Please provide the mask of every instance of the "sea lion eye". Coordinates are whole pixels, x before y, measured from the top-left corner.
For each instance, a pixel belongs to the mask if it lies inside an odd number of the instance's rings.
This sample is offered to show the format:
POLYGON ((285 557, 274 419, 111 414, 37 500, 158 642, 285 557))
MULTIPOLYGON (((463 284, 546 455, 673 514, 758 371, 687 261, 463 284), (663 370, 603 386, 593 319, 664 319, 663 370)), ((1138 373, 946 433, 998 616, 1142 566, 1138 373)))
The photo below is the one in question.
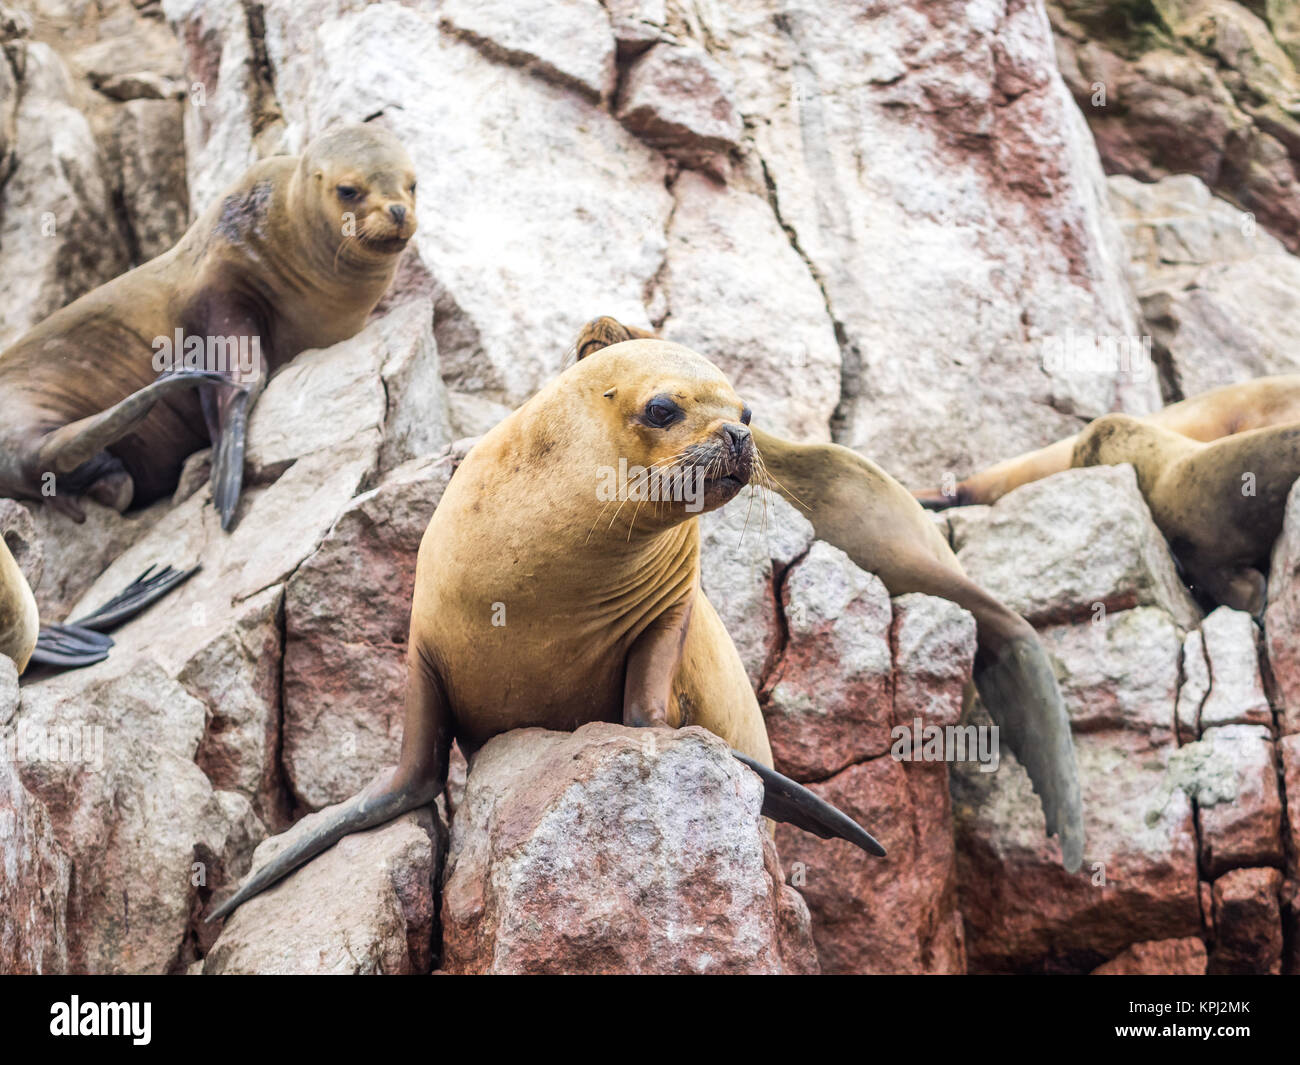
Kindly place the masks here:
POLYGON ((417 187, 417 183, 413 181, 410 185, 408 190, 411 195, 414 196, 416 192, 417 187))
POLYGON ((652 428, 666 428, 678 419, 682 414, 681 408, 667 396, 656 396, 647 403, 642 417, 644 422, 652 428))
POLYGON ((746 402, 742 406, 742 412, 740 418, 741 423, 745 425, 749 425, 752 417, 752 411, 750 407, 746 402))
POLYGON ((352 201, 359 197, 360 191, 357 187, 345 184, 337 186, 336 190, 341 199, 345 201, 352 201))

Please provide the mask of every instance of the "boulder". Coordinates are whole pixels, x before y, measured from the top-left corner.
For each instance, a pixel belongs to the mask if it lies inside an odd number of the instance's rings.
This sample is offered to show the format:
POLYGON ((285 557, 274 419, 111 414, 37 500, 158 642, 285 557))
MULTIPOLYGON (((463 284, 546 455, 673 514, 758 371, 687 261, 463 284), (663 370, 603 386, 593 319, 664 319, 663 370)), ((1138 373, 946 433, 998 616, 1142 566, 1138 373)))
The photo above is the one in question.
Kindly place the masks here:
POLYGON ((1283 528, 1272 552, 1264 626, 1267 655, 1280 709, 1279 720, 1283 735, 1300 733, 1300 485, 1292 487, 1287 499, 1283 528))
POLYGON ((1207 955, 1205 944, 1198 936, 1186 938, 1143 942, 1133 944, 1114 958, 1092 971, 1092 975, 1206 975, 1207 955))
POLYGON ((1282 877, 1278 869, 1266 868, 1233 869, 1213 883, 1213 901, 1216 938, 1209 955, 1208 972, 1213 975, 1232 974, 1280 974, 1283 939, 1279 900, 1282 877))
POLYGON ((760 816, 762 785, 717 738, 699 728, 633 730, 597 722, 569 734, 529 728, 497 736, 479 750, 471 767, 465 797, 454 820, 443 894, 444 968, 451 973, 805 973, 817 970, 806 905, 795 890, 783 884, 775 849, 760 816))
MULTIPOLYGON (((437 884, 446 832, 429 808, 405 814, 393 822, 347 837, 265 893, 247 901, 223 922, 222 932, 202 962, 202 975, 283 974, 428 974, 436 954, 437 884)), ((312 827, 320 815, 308 815, 288 833, 265 842, 255 851, 252 869, 256 869, 312 827)))

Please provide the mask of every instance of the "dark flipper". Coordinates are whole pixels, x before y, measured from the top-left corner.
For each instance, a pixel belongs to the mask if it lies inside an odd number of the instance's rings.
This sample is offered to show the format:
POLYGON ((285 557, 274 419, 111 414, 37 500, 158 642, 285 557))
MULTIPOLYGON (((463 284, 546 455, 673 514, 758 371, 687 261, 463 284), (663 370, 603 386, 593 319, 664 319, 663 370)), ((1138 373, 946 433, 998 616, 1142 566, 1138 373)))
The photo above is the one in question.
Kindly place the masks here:
POLYGON ((217 401, 219 431, 214 444, 211 477, 214 504, 220 516, 223 531, 231 528, 242 489, 250 396, 246 391, 230 393, 224 391, 217 401))
POLYGON ((261 893, 346 836, 384 823, 408 811, 432 803, 441 789, 434 785, 394 791, 378 789, 373 785, 349 800, 323 810, 288 830, 292 837, 280 852, 245 879, 236 892, 213 910, 205 919, 208 923, 226 916, 248 899, 261 893))
POLYGON ((101 633, 74 625, 54 624, 40 630, 36 646, 29 661, 61 669, 74 669, 98 663, 107 657, 114 641, 101 633))
POLYGON ((157 402, 170 394, 194 388, 205 382, 221 379, 219 375, 202 371, 181 371, 163 376, 104 411, 61 427, 42 438, 37 457, 39 467, 42 471, 49 470, 59 475, 67 475, 127 434, 147 416, 157 402))
POLYGON ((1082 804, 1069 720, 1048 658, 1038 640, 1016 639, 1007 644, 995 660, 977 662, 974 678, 983 703, 1006 741, 1027 772, 1042 803, 1048 835, 1058 834, 1065 870, 1075 872, 1082 866, 1084 839, 1082 804))
POLYGON ((76 621, 74 625, 80 628, 102 632, 107 631, 138 614, 195 574, 201 568, 197 566, 185 571, 177 571, 169 566, 155 573, 151 565, 146 571, 124 590, 92 613, 76 621))
POLYGON ((836 838, 845 839, 868 853, 878 857, 884 857, 886 852, 882 845, 852 819, 807 788, 757 761, 733 750, 732 754, 761 778, 764 788, 763 815, 777 821, 787 823, 825 839, 836 838))

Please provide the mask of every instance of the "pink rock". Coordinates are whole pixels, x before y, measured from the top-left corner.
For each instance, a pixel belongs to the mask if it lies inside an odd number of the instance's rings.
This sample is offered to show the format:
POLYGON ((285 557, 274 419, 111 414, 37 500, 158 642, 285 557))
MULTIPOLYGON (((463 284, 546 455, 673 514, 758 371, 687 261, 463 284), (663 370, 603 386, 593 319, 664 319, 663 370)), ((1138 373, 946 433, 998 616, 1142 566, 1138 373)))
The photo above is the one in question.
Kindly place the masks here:
POLYGON ((1260 726, 1230 725, 1205 730, 1201 741, 1181 748, 1177 755, 1181 764, 1194 768, 1194 795, 1197 802, 1202 864, 1210 876, 1218 876, 1235 866, 1282 863, 1281 829, 1282 811, 1270 733, 1260 726))
POLYGON ((1283 769, 1283 778, 1287 815, 1286 831, 1289 842, 1286 851, 1288 858, 1288 874, 1294 878, 1300 875, 1300 735, 1284 736, 1278 743, 1283 769))
POLYGON ((1282 708, 1281 730, 1284 735, 1300 733, 1300 485, 1292 487, 1287 501, 1282 534, 1275 544, 1271 561, 1264 629, 1270 667, 1282 708))
MULTIPOLYGON (((0 878, 0 972, 8 974, 65 973, 68 965, 68 899, 72 864, 57 840, 44 803, 24 789, 7 747, 13 738, 7 725, 0 732, 0 824, 0 865, 5 873, 0 878)), ((10 660, 0 656, 0 668, 16 673, 10 660)))
POLYGON ((965 971, 962 919, 958 909, 946 763, 901 763, 886 755, 851 766, 811 788, 865 826, 881 841, 889 853, 884 859, 872 857, 842 840, 824 841, 786 825, 777 826, 777 842, 792 884, 797 886, 807 901, 824 973, 959 973, 965 971))
POLYGON ((1089 971, 1135 942, 1192 937, 1202 930, 1197 877, 1197 843, 1191 803, 1171 762, 1172 745, 1127 729, 1075 736, 1085 817, 1086 846, 1083 869, 1071 875, 1062 868, 1058 843, 1046 837, 1042 809, 1021 766, 1006 751, 997 773, 983 774, 968 765, 954 766, 953 799, 960 893, 971 971, 1089 971))
POLYGON ((817 968, 806 906, 795 890, 783 884, 773 845, 760 816, 762 789, 757 777, 739 764, 722 741, 699 728, 631 730, 608 723, 592 723, 568 734, 528 728, 497 736, 478 752, 471 768, 464 800, 455 818, 443 892, 444 968, 451 973, 806 973, 817 968))
POLYGON ((1206 975, 1207 954, 1204 942, 1198 936, 1185 938, 1135 943, 1108 962, 1093 970, 1092 975, 1206 975))
POLYGON ((725 167, 725 154, 738 149, 744 126, 734 100, 732 76, 697 43, 657 43, 633 63, 626 75, 617 105, 617 116, 632 133, 690 166, 704 166, 714 171, 725 167))
POLYGON ((1204 730, 1218 725, 1245 724, 1272 726, 1272 713, 1263 689, 1259 665, 1259 631, 1249 614, 1221 606, 1206 616, 1202 624, 1205 651, 1212 683, 1199 715, 1200 728, 1204 730))
POLYGON ((1210 953, 1208 970, 1210 974, 1256 973, 1275 974, 1280 973, 1283 942, 1279 896, 1283 875, 1275 868, 1241 868, 1232 870, 1214 882, 1213 892, 1216 938, 1210 953))
POLYGON ((777 769, 801 781, 822 779, 852 763, 883 754, 891 746, 892 694, 890 634, 891 608, 888 593, 878 578, 859 569, 844 553, 819 540, 790 570, 783 585, 783 604, 789 635, 785 651, 769 675, 761 696, 777 769))
POLYGON ((892 599, 893 619, 891 633, 894 678, 893 725, 910 727, 918 717, 924 725, 957 725, 962 713, 964 693, 970 681, 976 646, 976 630, 974 618, 959 606, 947 600, 920 594, 909 594, 892 599))

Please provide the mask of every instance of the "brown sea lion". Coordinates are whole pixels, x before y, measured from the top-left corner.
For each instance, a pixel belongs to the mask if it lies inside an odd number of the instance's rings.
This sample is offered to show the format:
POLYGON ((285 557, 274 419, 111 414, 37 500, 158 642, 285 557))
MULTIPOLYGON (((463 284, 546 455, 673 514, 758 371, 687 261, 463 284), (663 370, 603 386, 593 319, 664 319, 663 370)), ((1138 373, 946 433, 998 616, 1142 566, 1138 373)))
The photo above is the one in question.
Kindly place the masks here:
POLYGON ((1261 617, 1266 601, 1265 572, 1273 545, 1281 531, 1287 496, 1300 474, 1300 422, 1240 431, 1206 444, 1150 422, 1114 413, 1093 421, 1077 438, 1072 457, 1074 467, 1131 463, 1155 522, 1165 536, 1188 584, 1211 600, 1261 617))
MULTIPOLYGON (((1197 441, 1208 442, 1236 434, 1300 421, 1300 375, 1277 375, 1221 387, 1170 405, 1138 420, 1197 441)), ((925 507, 936 510, 954 506, 992 503, 1015 488, 1070 468, 1079 438, 1077 434, 1040 449, 1003 461, 952 485, 915 493, 925 507)))
POLYGON ((413 165, 397 138, 382 129, 358 124, 329 131, 312 142, 300 157, 278 156, 258 162, 197 219, 173 249, 72 302, 0 353, 0 496, 47 501, 76 520, 84 520, 78 500, 84 495, 122 511, 133 501, 146 503, 172 491, 185 457, 210 443, 213 447, 212 491, 224 528, 231 525, 241 488, 245 432, 249 409, 270 373, 304 349, 331 345, 358 333, 392 279, 399 254, 415 230, 413 165))
POLYGON ((756 462, 749 410, 716 367, 686 348, 656 340, 636 340, 574 364, 480 440, 453 476, 420 544, 410 622, 406 716, 399 764, 352 799, 330 809, 320 823, 254 873, 210 918, 223 916, 347 834, 432 801, 443 790, 453 736, 469 756, 494 735, 526 726, 568 731, 595 720, 633 726, 701 726, 722 737, 765 782, 764 814, 882 855, 883 849, 865 831, 813 793, 773 771, 764 720, 738 653, 701 588, 698 513, 722 506, 748 483, 756 462), (602 495, 601 486, 622 469, 633 469, 625 492, 602 495))
POLYGON ((37 604, 28 582, 17 562, 1 529, 0 532, 0 653, 13 660, 20 675, 25 671, 37 642, 39 623, 37 604))

